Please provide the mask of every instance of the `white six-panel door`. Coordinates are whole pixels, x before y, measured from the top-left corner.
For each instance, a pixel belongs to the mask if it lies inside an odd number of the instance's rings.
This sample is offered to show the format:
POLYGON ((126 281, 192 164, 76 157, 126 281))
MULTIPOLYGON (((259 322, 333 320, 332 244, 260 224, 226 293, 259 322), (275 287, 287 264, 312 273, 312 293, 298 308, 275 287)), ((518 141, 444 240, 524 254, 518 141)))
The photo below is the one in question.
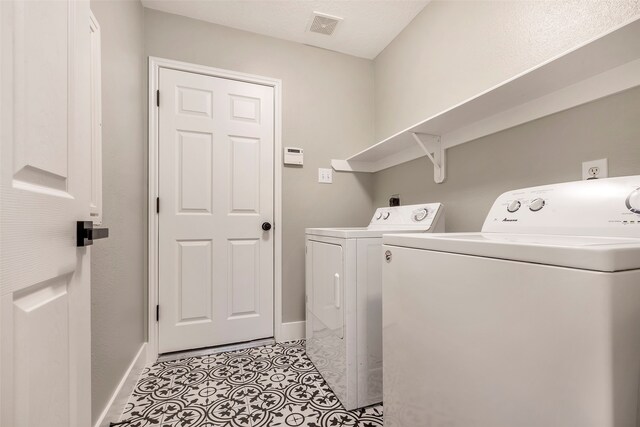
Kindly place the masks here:
POLYGON ((246 341, 273 336, 273 231, 262 231, 261 224, 273 220, 274 132, 274 95, 272 87, 162 68, 159 74, 160 99, 159 114, 159 192, 160 202, 159 225, 159 347, 160 353, 246 341))
POLYGON ((0 368, 1 379, 0 424, 4 427, 86 427, 90 425, 91 398, 90 377, 90 248, 76 248, 76 220, 90 220, 91 153, 89 69, 89 6, 87 1, 0 1, 1 56, 0 125, 2 140, 0 148, 1 183, 0 240, 1 339, 0 368))

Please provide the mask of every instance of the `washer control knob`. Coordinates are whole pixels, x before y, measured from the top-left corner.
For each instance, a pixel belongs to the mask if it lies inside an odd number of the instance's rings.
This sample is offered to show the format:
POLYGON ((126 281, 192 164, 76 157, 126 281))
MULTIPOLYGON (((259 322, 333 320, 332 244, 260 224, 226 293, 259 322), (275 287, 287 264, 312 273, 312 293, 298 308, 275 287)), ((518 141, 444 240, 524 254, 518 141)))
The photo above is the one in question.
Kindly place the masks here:
POLYGON ((383 220, 387 220, 389 218, 390 214, 390 212, 385 212, 383 215, 383 220))
POLYGON ((536 212, 541 210, 545 205, 545 200, 541 198, 536 198, 530 203, 529 208, 531 211, 536 212))
POLYGON ((515 200, 511 202, 510 202, 507 207, 507 211, 510 213, 513 213, 519 210, 521 206, 521 202, 519 200, 515 200))
POLYGON ((375 216, 375 219, 378 220, 382 217, 382 212, 378 211, 375 216))
POLYGON ((422 208, 417 210, 413 212, 413 218, 414 220, 419 222, 424 220, 428 215, 428 211, 426 208, 422 208))
POLYGON ((626 205, 629 210, 634 213, 639 214, 640 214, 640 188, 637 189, 630 193, 626 200, 626 205))

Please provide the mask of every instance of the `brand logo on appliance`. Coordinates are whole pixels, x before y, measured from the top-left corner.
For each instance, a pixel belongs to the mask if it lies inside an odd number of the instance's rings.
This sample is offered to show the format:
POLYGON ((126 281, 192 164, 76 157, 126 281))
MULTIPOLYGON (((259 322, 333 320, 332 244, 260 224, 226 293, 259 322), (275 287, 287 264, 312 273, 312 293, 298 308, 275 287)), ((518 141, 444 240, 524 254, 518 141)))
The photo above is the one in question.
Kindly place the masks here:
POLYGON ((516 222, 519 220, 517 219, 510 219, 505 217, 502 221, 505 222, 516 222))

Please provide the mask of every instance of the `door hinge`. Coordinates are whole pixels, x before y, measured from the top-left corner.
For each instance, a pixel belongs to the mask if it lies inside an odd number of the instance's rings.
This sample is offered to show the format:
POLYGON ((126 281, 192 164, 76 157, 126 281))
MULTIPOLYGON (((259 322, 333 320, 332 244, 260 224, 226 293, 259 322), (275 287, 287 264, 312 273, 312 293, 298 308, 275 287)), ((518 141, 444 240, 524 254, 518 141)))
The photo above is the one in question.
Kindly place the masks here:
POLYGON ((159 213, 160 209, 160 200, 158 196, 156 199, 156 212, 159 213))
POLYGON ((158 323, 159 319, 159 305, 156 305, 156 320, 158 323))
POLYGON ((158 89, 156 92, 156 99, 157 107, 161 106, 160 105, 160 92, 158 89))

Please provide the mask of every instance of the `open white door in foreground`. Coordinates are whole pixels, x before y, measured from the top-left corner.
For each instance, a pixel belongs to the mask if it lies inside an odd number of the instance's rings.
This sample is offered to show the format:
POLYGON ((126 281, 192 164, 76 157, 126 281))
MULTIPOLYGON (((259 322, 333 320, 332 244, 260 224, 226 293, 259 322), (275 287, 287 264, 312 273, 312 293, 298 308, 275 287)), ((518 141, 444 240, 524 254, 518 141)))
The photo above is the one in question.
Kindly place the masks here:
POLYGON ((159 348, 160 353, 273 337, 273 267, 274 247, 272 230, 264 230, 273 219, 274 139, 274 88, 266 86, 162 68, 159 74, 160 99, 159 114, 159 191, 160 199, 159 232, 159 348))
POLYGON ((91 163, 90 159, 89 20, 89 5, 87 1, 60 1, 0 1, 1 55, 0 117, 1 145, 0 268, 1 272, 0 329, 0 425, 8 427, 86 427, 90 425, 91 398, 90 379, 90 248, 76 248, 76 220, 90 220, 91 163))

